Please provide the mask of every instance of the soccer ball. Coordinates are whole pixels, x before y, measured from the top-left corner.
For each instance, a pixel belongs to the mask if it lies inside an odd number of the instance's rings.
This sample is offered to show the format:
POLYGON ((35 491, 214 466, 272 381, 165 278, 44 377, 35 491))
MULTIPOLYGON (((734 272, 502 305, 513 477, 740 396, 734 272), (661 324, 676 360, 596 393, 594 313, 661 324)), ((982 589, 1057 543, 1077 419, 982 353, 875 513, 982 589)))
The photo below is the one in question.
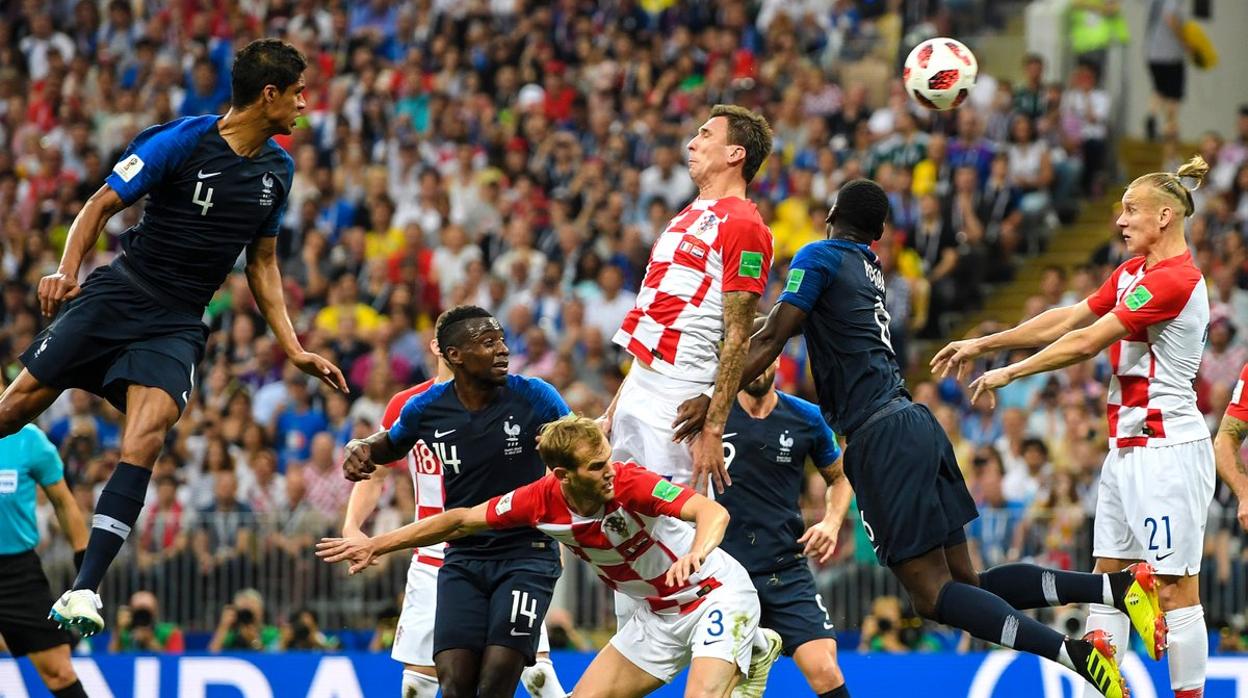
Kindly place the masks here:
POLYGON ((903 71, 903 81, 906 91, 920 104, 929 109, 946 110, 958 107, 968 95, 975 82, 978 68, 975 56, 965 45, 954 39, 941 37, 926 40, 915 46, 906 59, 903 71))

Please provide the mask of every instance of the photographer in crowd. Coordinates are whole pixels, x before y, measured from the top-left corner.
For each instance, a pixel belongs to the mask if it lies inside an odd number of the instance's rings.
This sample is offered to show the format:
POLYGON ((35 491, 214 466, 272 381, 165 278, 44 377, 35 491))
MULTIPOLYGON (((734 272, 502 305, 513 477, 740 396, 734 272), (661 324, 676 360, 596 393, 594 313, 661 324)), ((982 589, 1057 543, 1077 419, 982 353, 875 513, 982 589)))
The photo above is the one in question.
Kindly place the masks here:
POLYGON ((131 596, 129 604, 118 608, 114 629, 109 642, 109 652, 149 652, 182 653, 185 649, 184 633, 175 623, 159 621, 159 605, 156 595, 149 591, 138 591, 131 596))
POLYGON ((279 649, 281 634, 275 626, 265 624, 263 599, 259 592, 252 589, 243 589, 235 595, 233 603, 223 607, 218 625, 209 644, 209 651, 215 653, 226 651, 275 651, 279 649))

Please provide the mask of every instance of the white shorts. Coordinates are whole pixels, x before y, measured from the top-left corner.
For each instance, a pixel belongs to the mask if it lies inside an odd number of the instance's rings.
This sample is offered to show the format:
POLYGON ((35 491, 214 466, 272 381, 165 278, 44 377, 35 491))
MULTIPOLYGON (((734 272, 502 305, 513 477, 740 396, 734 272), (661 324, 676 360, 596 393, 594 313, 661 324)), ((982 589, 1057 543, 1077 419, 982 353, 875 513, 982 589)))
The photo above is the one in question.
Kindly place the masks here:
POLYGON ((744 582, 733 580, 707 594, 702 604, 687 614, 657 614, 644 604, 640 605, 611 639, 612 646, 634 665, 664 682, 670 682, 696 658, 705 657, 715 658, 736 664, 744 675, 748 674, 754 634, 759 624, 760 607, 756 590, 746 577, 744 582))
POLYGON ((674 442, 672 424, 675 420, 679 406, 687 399, 703 394, 713 384, 681 380, 665 376, 635 362, 622 384, 612 421, 610 438, 613 459, 624 461, 631 459, 650 470, 679 484, 689 484, 692 478, 692 455, 688 444, 674 442))
MULTIPOLYGON (((437 603, 437 576, 439 567, 420 561, 413 555, 408 571, 403 606, 396 630, 391 656, 396 661, 410 666, 433 667, 433 642, 437 603)), ((543 624, 539 638, 537 653, 549 652, 549 639, 543 624)))
POLYGON ((1094 557, 1146 561, 1152 564, 1160 575, 1196 575, 1200 568, 1207 517, 1215 486, 1215 465, 1211 439, 1203 439, 1164 447, 1133 447, 1110 450, 1104 464, 1099 485, 1094 527, 1094 557))

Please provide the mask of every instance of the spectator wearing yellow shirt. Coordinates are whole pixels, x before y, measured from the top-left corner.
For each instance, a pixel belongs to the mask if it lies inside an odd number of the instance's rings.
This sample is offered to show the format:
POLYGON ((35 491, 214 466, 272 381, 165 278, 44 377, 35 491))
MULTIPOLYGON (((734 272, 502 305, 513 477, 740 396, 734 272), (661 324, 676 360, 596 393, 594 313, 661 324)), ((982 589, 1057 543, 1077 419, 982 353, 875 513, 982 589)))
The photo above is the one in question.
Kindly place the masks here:
POLYGON ((372 308, 359 300, 359 283, 353 274, 343 273, 335 281, 330 290, 330 303, 316 314, 315 323, 317 329, 331 336, 337 332, 343 315, 354 317, 355 325, 362 334, 371 335, 381 324, 385 318, 372 308))
POLYGON ((947 159, 948 147, 947 137, 943 134, 937 133, 931 135, 927 143, 927 156, 917 163, 913 169, 911 191, 915 197, 921 197, 932 192, 942 199, 951 191, 953 168, 947 159))
POLYGON ((777 259, 791 259, 804 244, 824 238, 823 230, 815 225, 814 217, 822 218, 818 212, 812 213, 813 202, 810 194, 812 179, 812 173, 804 169, 796 169, 793 173, 791 181, 792 187, 790 195, 776 206, 771 227, 774 240, 774 252, 777 259))
POLYGON ((370 216, 371 230, 365 234, 365 255, 367 260, 386 259, 393 255, 404 247, 405 239, 403 230, 392 224, 394 213, 394 205, 388 196, 382 195, 373 199, 370 208, 370 216))

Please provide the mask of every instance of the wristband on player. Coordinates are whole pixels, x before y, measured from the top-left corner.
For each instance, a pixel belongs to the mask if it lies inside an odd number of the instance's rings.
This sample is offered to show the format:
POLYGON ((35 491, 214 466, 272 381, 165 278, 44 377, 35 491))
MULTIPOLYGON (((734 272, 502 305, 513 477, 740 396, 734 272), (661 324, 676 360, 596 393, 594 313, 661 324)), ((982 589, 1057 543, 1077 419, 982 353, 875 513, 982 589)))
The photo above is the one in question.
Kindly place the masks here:
POLYGON ((85 555, 86 550, 84 549, 73 553, 73 560, 76 573, 81 570, 85 555))

